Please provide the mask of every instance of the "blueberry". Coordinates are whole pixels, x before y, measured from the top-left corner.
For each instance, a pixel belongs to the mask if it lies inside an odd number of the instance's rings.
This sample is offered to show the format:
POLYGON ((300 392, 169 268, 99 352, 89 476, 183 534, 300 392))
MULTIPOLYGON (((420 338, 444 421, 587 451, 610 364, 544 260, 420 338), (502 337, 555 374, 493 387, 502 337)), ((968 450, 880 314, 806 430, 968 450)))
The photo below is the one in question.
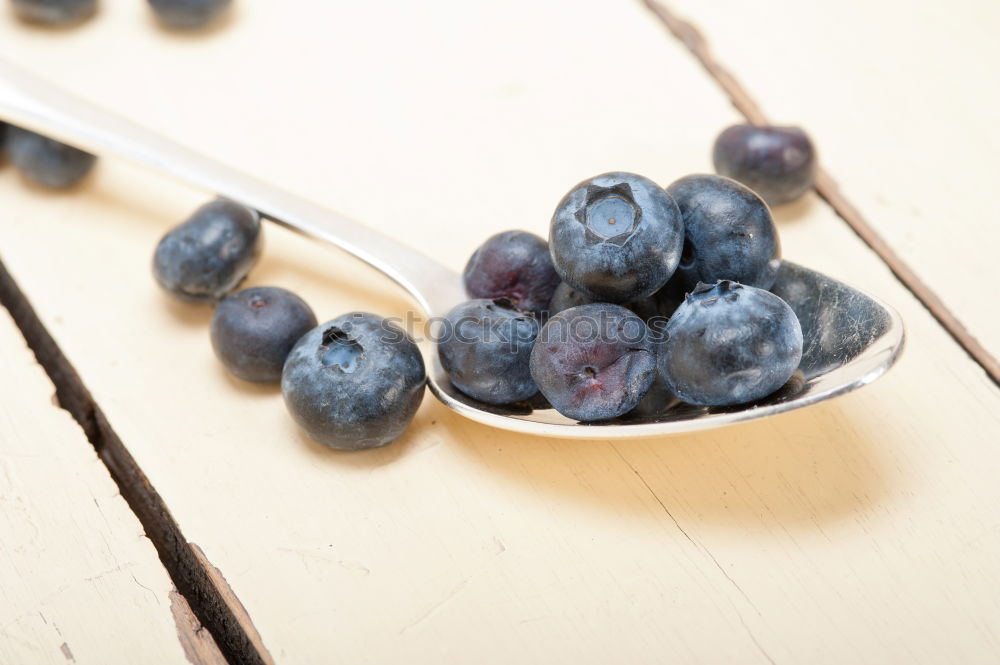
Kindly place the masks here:
POLYGON ((16 126, 7 126, 6 151, 12 163, 30 181, 49 188, 60 189, 71 187, 83 179, 91 170, 96 160, 95 156, 78 149, 16 126))
POLYGON ((675 182, 668 187, 683 215, 685 240, 678 272, 689 291, 699 283, 714 283, 720 280, 730 280, 765 289, 773 284, 780 265, 780 243, 771 214, 765 203, 750 189, 730 179, 715 175, 690 175, 675 182))
POLYGON ((764 290, 728 281, 722 281, 713 286, 700 284, 679 308, 667 325, 668 339, 660 349, 659 370, 669 389, 685 402, 702 406, 716 406, 740 404, 760 399, 781 388, 796 370, 802 357, 803 339, 800 324, 792 309, 779 297, 764 290))
POLYGON ((795 200, 812 187, 816 170, 816 153, 808 134, 796 127, 757 126, 745 124, 730 126, 720 134, 714 145, 713 160, 717 172, 740 182, 754 191, 772 206, 795 200))
POLYGON ((536 235, 522 231, 514 230, 500 233, 491 237, 473 253, 465 268, 463 276, 466 291, 470 297, 491 299, 506 298, 519 310, 540 313, 545 310, 560 279, 553 266, 547 242, 536 235))
POLYGON ((160 241, 156 248, 153 261, 153 273, 159 284, 169 293, 182 300, 190 302, 210 302, 218 300, 238 286, 258 259, 262 243, 260 215, 245 206, 223 199, 218 199, 202 206, 186 221, 169 231, 160 241))
POLYGON ((217 20, 232 4, 232 0, 148 0, 158 19, 165 26, 172 29, 199 29, 217 20))
POLYGON ((552 317, 542 329, 531 354, 530 365, 531 373, 541 392, 553 407, 565 416, 582 421, 602 420, 619 416, 633 409, 644 397, 656 375, 656 358, 655 345, 643 320, 623 307, 613 304, 600 303, 573 307, 552 317))
POLYGON ((530 315, 519 312, 508 300, 475 299, 458 305, 447 314, 438 347, 440 361, 456 388, 475 399, 491 404, 504 404, 526 400, 539 392, 529 369, 531 351, 540 328, 538 320, 530 315))
POLYGON ((400 327, 374 314, 355 312, 338 317, 311 330, 296 343, 285 363, 281 383, 285 403, 292 417, 315 441, 333 448, 352 450, 371 448, 386 445, 400 436, 412 419, 423 397, 426 377, 424 362, 416 345, 400 327))
POLYGON ((556 271, 573 289, 594 300, 620 303, 639 300, 653 294, 666 283, 678 265, 683 241, 683 230, 680 212, 671 197, 652 181, 635 174, 616 172, 598 176, 580 183, 562 199, 551 221, 549 244, 556 271))
POLYGON ((317 320, 309 306, 295 294, 282 288, 270 287, 252 287, 227 296, 220 302, 213 315, 210 330, 212 345, 217 357, 230 372, 244 380, 258 382, 272 382, 280 380, 285 359, 297 340, 317 325, 317 320))
MULTIPOLYGON (((601 302, 588 297, 575 290, 567 283, 561 282, 555 291, 549 304, 548 311, 549 317, 573 307, 601 302)), ((657 316, 663 315, 657 294, 637 301, 621 304, 626 308, 633 312, 645 321, 657 316)))
POLYGON ((42 25, 64 26, 80 22, 94 14, 97 6, 97 0, 13 0, 13 5, 16 13, 21 20, 42 25))

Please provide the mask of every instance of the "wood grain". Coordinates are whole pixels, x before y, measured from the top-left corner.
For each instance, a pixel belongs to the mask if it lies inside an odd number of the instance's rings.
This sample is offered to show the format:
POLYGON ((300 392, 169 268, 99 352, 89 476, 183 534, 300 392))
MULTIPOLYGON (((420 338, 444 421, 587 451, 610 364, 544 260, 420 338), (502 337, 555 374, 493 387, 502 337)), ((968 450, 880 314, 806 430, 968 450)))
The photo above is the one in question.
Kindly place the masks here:
MULTIPOLYGON (((158 293, 147 268, 156 239, 206 197, 107 160, 84 188, 58 197, 26 188, 10 170, 0 173, 0 198, 8 202, 0 237, 6 261, 189 539, 198 543, 240 599, 276 662, 679 663, 980 663, 1000 659, 1000 615, 996 602, 1000 507, 1000 391, 854 233, 815 195, 778 213, 785 256, 861 286, 898 307, 908 326, 909 346, 896 369, 862 392, 778 418, 695 435, 644 441, 562 441, 519 437, 462 420, 428 396, 406 436, 388 449, 341 455, 310 443, 291 424, 276 390, 232 380, 214 361, 207 336, 208 311, 174 304, 158 293)), ((739 119, 717 86, 638 4, 516 1, 493 5, 441 2, 384 6, 309 4, 313 20, 302 22, 290 3, 244 3, 231 25, 207 39, 181 39, 146 31, 138 8, 117 8, 59 42, 0 25, 0 52, 150 125, 430 251, 456 269, 487 234, 516 226, 542 233, 561 194, 582 177, 617 168, 645 173, 661 182, 709 168, 708 149, 718 129, 739 119)), ((388 281, 333 251, 269 226, 265 256, 249 282, 289 287, 307 298, 323 320, 356 308, 404 317, 409 303, 388 281)))
MULTIPOLYGON (((52 403, 53 387, 34 359, 6 310, 0 307, 0 374, 6 387, 0 405, 0 664, 101 664, 144 662, 180 665, 187 662, 179 640, 187 638, 191 625, 177 625, 169 610, 171 584, 149 541, 79 428, 66 413, 52 403)), ((211 655, 213 646, 209 641, 202 651, 211 655)))
POLYGON ((1000 93, 991 82, 997 74, 981 64, 1000 60, 1000 49, 992 36, 972 24, 977 20, 996 25, 1000 18, 997 5, 968 0, 953 6, 932 8, 900 2, 881 3, 873 16, 869 2, 805 5, 786 0, 769 3, 768 8, 728 0, 714 3, 642 0, 676 38, 682 40, 749 122, 761 125, 771 122, 740 79, 744 76, 772 107, 800 113, 777 124, 803 124, 818 132, 823 161, 831 164, 837 179, 824 167, 817 172, 816 190, 877 254, 980 365, 1000 384, 1000 326, 994 313, 985 311, 975 289, 956 287, 980 280, 992 264, 996 226, 985 220, 992 205, 991 168, 1000 154, 1000 137, 993 122, 1000 109, 1000 93), (703 31, 671 9, 676 7, 705 25, 725 60, 718 58, 703 31), (848 33, 860 41, 845 49, 841 37, 848 33), (862 114, 842 113, 846 104, 867 110, 862 114), (887 206, 889 197, 907 205, 887 206), (905 110, 892 101, 904 101, 905 110))

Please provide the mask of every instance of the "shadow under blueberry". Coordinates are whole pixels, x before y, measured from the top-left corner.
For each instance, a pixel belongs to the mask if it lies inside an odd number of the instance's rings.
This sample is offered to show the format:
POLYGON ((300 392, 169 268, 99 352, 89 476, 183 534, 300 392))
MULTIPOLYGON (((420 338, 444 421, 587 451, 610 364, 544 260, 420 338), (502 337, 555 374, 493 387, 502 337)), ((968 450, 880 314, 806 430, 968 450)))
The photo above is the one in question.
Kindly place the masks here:
MULTIPOLYGON (((428 391, 414 419, 400 438, 385 446, 363 450, 341 450, 329 447, 316 442, 294 423, 291 416, 287 416, 290 443, 300 446, 306 450, 315 463, 330 466, 332 471, 339 469, 369 470, 389 465, 408 455, 417 454, 416 446, 421 439, 426 439, 426 431, 436 418, 432 408, 427 407, 427 401, 437 401, 428 391)), ((436 441, 429 445, 437 445, 436 441)))
POLYGON ((229 371, 225 367, 222 363, 218 361, 214 363, 216 371, 225 377, 228 387, 246 396, 254 398, 281 399, 281 390, 280 381, 262 382, 246 381, 235 376, 229 371))
MULTIPOLYGON (((158 294, 165 308, 178 323, 188 326, 205 328, 206 339, 208 335, 208 327, 211 321, 214 310, 214 305, 207 303, 190 303, 181 301, 157 288, 158 294)), ((151 273, 149 279, 153 281, 151 273)))
POLYGON ((201 27, 195 28, 174 28, 161 21, 151 9, 148 13, 148 25, 163 37, 183 41, 207 39, 230 28, 238 19, 239 3, 234 3, 234 5, 227 8, 224 13, 216 19, 201 27))
MULTIPOLYGON (((743 531, 757 524, 771 525, 786 531, 810 530, 848 519, 892 498, 895 489, 888 482, 888 463, 879 452, 879 442, 842 434, 844 411, 828 403, 762 420, 704 432, 655 438, 608 441, 528 437, 479 425, 438 406, 435 417, 453 433, 453 444, 471 463, 500 475, 528 493, 544 492, 598 510, 644 522, 652 517, 662 521, 664 511, 689 529, 700 524, 743 531)), ((851 417, 874 417, 858 410, 851 417)), ((856 396, 841 399, 840 404, 856 396)))

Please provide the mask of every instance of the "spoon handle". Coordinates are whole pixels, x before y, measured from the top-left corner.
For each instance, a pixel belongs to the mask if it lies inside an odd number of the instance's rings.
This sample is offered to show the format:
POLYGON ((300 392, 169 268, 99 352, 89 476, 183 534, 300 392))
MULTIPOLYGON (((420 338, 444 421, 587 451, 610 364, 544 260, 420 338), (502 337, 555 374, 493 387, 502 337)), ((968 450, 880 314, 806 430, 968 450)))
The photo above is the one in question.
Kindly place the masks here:
POLYGON ((381 271, 403 287, 427 314, 443 314, 463 297, 457 275, 431 258, 357 222, 202 155, 148 130, 129 120, 72 95, 0 59, 0 118, 99 155, 114 155, 175 177, 180 180, 256 209, 262 216, 302 234, 331 243, 381 271))

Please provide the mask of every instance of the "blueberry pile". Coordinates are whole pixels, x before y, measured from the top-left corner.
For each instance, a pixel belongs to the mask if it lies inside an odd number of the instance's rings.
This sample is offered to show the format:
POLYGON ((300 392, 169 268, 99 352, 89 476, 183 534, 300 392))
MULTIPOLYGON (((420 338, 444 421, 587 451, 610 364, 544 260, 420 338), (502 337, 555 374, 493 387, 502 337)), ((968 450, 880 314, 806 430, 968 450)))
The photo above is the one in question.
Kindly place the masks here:
POLYGON ((215 305, 210 327, 211 344, 217 358, 230 373, 244 381, 280 383, 286 405, 294 421, 315 441, 333 448, 354 450, 384 446, 399 437, 412 419, 423 397, 426 377, 423 359, 412 339, 394 323, 368 312, 350 312, 320 325, 308 304, 293 292, 277 287, 254 287, 236 291, 258 260, 262 245, 262 231, 259 213, 231 201, 219 199, 204 205, 162 237, 153 253, 152 272, 157 282, 168 295, 185 302, 215 305))
MULTIPOLYGON (((182 30, 197 30, 213 24, 221 18, 232 3, 232 0, 147 0, 160 24, 169 29, 182 30)), ((97 0, 12 0, 14 11, 23 22, 44 26, 65 27, 81 23, 95 14, 98 6, 97 0)))
POLYGON ((440 362, 457 390, 488 404, 506 404, 529 399, 539 392, 560 414, 584 422, 621 417, 636 409, 654 413, 675 397, 696 406, 724 406, 750 403, 776 392, 792 377, 801 360, 803 340, 799 321, 790 307, 770 291, 781 264, 778 235, 768 206, 754 191, 732 179, 716 175, 690 175, 664 189, 645 177, 614 171, 581 182, 564 196, 553 215, 548 242, 517 230, 495 235, 474 253, 463 274, 470 300, 452 309, 438 346, 440 362), (537 305, 544 294, 550 294, 547 308, 537 305))

